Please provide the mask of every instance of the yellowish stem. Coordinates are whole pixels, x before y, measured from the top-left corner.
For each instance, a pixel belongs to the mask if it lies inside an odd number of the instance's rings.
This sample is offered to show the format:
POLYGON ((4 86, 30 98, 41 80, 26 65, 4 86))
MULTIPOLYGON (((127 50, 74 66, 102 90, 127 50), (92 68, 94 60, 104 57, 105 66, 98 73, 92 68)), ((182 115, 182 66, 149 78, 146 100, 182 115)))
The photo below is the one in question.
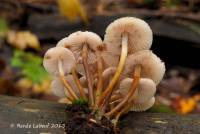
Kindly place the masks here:
POLYGON ((59 76, 64 85, 71 96, 73 100, 78 99, 78 97, 77 96, 68 82, 65 78, 63 69, 62 65, 62 61, 60 60, 58 60, 58 66, 59 72, 59 76))
POLYGON ((124 107, 124 108, 119 111, 121 112, 118 112, 115 118, 114 128, 116 129, 117 128, 117 124, 121 115, 124 114, 128 112, 130 107, 130 104, 128 104, 128 105, 124 107))
POLYGON ((133 81, 130 88, 128 93, 126 97, 113 109, 109 112, 104 115, 108 116, 111 116, 121 109, 128 101, 134 93, 138 85, 140 77, 141 67, 139 64, 138 66, 136 66, 133 76, 133 81))
POLYGON ((83 64, 85 71, 87 81, 88 87, 89 101, 92 107, 93 105, 94 107, 94 95, 93 91, 92 80, 90 72, 88 62, 87 64, 88 54, 87 45, 84 45, 83 47, 82 54, 83 64))
POLYGON ((111 93, 113 90, 113 88, 117 82, 124 68, 125 63, 128 51, 128 36, 127 34, 123 34, 122 39, 122 48, 121 55, 120 59, 119 64, 115 73, 112 79, 107 87, 103 93, 100 97, 99 104, 97 105, 101 105, 101 104, 107 95, 111 93))
POLYGON ((87 100, 87 97, 84 91, 83 86, 82 86, 80 81, 77 75, 75 67, 72 69, 72 75, 75 82, 79 90, 80 94, 80 95, 82 98, 87 100))
POLYGON ((96 93, 96 98, 95 96, 96 99, 95 104, 96 108, 99 101, 100 96, 102 93, 103 83, 103 79, 102 75, 103 69, 102 60, 100 56, 98 55, 100 54, 97 54, 98 56, 97 66, 98 70, 98 81, 96 93))

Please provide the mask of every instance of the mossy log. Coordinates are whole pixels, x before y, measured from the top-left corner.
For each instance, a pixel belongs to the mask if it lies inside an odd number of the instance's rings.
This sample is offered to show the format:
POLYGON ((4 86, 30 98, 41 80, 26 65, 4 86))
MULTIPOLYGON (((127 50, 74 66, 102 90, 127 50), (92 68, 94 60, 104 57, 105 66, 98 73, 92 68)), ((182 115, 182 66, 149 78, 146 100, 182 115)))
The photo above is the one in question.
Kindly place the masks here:
MULTIPOLYGON (((44 101, 29 99, 14 97, 0 96, 0 134, 40 134, 45 133, 52 134, 63 134, 64 132, 63 126, 63 122, 68 118, 65 112, 66 105, 53 102, 44 101)), ((130 113, 124 117, 121 122, 121 128, 122 126, 121 133, 124 134, 196 134, 200 133, 200 115, 188 115, 184 116, 173 114, 155 113, 151 113, 143 112, 141 113, 130 113)))

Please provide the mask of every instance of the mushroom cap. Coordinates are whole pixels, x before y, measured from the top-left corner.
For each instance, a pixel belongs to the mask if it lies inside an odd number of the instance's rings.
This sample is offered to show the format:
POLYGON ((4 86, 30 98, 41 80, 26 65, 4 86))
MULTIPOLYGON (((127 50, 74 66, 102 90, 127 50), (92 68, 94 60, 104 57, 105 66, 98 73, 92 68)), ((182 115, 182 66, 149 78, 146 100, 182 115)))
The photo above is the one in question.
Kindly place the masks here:
POLYGON ((85 76, 81 76, 83 77, 79 78, 80 82, 85 89, 88 85, 87 84, 87 80, 85 76))
POLYGON ((106 46, 107 51, 117 55, 120 55, 121 53, 121 46, 122 34, 127 33, 128 35, 128 53, 131 54, 137 51, 148 49, 151 47, 153 38, 152 32, 148 24, 144 21, 140 19, 133 17, 125 17, 117 19, 113 22, 107 27, 105 36, 104 37, 104 42, 106 46))
POLYGON ((107 68, 103 71, 102 76, 104 80, 108 80, 110 78, 114 75, 116 71, 116 67, 111 67, 107 68))
POLYGON ((136 65, 141 65, 141 77, 146 78, 152 79, 156 84, 157 85, 162 79, 164 75, 165 71, 165 67, 164 62, 161 61, 160 58, 155 55, 152 51, 148 50, 142 50, 144 51, 139 51, 127 57, 126 63, 124 71, 124 75, 131 77, 133 73, 133 71, 136 65))
MULTIPOLYGON (((135 92, 133 96, 134 96, 134 103, 139 103, 139 104, 143 103, 147 101, 153 97, 156 91, 156 86, 154 82, 150 79, 145 78, 141 78, 139 82, 138 87, 135 92)), ((125 78, 125 79, 121 81, 118 92, 119 92, 124 96, 126 96, 127 95, 133 80, 134 79, 129 78, 125 78)))
POLYGON ((116 67, 110 67, 106 69, 105 69, 102 74, 103 80, 103 88, 104 90, 109 83, 111 79, 114 75, 116 70, 116 67))
POLYGON ((88 64, 90 64, 96 62, 96 56, 94 52, 97 51, 101 51, 103 48, 103 43, 100 37, 96 34, 92 32, 84 31, 86 32, 78 31, 77 32, 70 34, 68 37, 64 38, 60 41, 57 44, 58 47, 64 47, 70 49, 74 54, 77 60, 80 56, 82 51, 83 45, 87 45, 88 49, 88 64))
POLYGON ((116 55, 113 54, 106 51, 105 51, 101 53, 102 58, 104 62, 104 66, 107 67, 116 67, 117 66, 119 62, 120 56, 116 55))
MULTIPOLYGON (((52 93, 59 97, 65 97, 66 95, 68 96, 70 95, 65 88, 64 84, 63 83, 60 79, 61 78, 58 77, 54 78, 54 79, 51 84, 51 87, 52 93)), ((72 88, 75 92, 75 93, 79 93, 78 87, 76 85, 75 80, 74 82, 73 77, 72 75, 69 75, 65 76, 65 78, 69 83, 72 88)))
POLYGON ((155 97, 152 97, 151 99, 145 102, 140 104, 141 103, 135 104, 133 105, 131 109, 131 111, 139 112, 148 110, 150 108, 154 105, 155 101, 155 97))
POLYGON ((62 65, 63 69, 65 75, 71 72, 71 71, 74 66, 76 61, 75 62, 75 58, 72 52, 69 50, 65 48, 61 47, 54 47, 52 48, 51 48, 45 53, 43 61, 43 65, 47 72, 52 75, 57 76, 59 75, 58 62, 60 60, 62 61, 62 65))

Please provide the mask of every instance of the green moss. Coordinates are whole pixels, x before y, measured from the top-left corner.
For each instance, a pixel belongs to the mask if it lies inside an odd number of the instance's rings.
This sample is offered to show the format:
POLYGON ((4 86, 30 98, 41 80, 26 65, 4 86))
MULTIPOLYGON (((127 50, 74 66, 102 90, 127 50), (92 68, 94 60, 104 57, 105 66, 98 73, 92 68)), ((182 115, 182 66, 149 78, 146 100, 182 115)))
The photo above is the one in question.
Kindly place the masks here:
POLYGON ((148 110, 148 112, 162 113, 174 113, 176 112, 172 110, 169 106, 161 105, 154 105, 153 107, 148 110))
POLYGON ((71 103, 74 105, 88 105, 88 101, 82 98, 81 98, 77 100, 75 100, 71 103))

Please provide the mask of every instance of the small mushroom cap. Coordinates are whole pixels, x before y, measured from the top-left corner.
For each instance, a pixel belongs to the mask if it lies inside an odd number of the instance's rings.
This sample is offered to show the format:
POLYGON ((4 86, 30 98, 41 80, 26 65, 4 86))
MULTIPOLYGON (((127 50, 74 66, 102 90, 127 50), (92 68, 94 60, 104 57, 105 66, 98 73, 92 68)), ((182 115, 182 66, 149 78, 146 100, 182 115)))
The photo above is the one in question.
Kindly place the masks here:
MULTIPOLYGON (((154 82, 150 79, 145 78, 141 78, 139 82, 138 88, 136 90, 134 94, 134 103, 139 103, 139 104, 143 103, 147 101, 153 97, 156 91, 156 86, 154 82)), ((129 78, 125 78, 125 79, 121 81, 118 92, 122 94, 124 96, 126 96, 127 95, 133 80, 134 79, 129 78)))
POLYGON ((133 105, 131 109, 131 111, 139 112, 148 110, 150 108, 154 105, 155 101, 155 97, 152 97, 151 99, 145 102, 140 104, 141 103, 135 104, 133 105))
POLYGON ((104 80, 108 80, 109 79, 114 75, 116 71, 116 67, 110 67, 106 69, 105 69, 102 74, 104 80))
POLYGON ((107 67, 116 67, 117 66, 119 62, 120 56, 116 55, 113 54, 106 51, 104 51, 104 53, 103 51, 101 55, 104 62, 104 66, 107 67))
POLYGON ((100 37, 96 34, 92 32, 84 31, 86 32, 79 31, 74 33, 73 33, 68 36, 68 37, 63 39, 57 43, 57 46, 60 47, 64 47, 70 49, 74 54, 77 60, 80 56, 82 51, 83 45, 87 45, 89 49, 88 50, 88 63, 90 64, 96 62, 96 56, 94 52, 97 51, 101 51, 103 48, 103 43, 100 37))
POLYGON ((103 89, 107 88, 106 87, 109 83, 111 79, 114 75, 116 71, 116 67, 110 67, 106 69, 105 69, 102 74, 103 80, 104 81, 103 84, 103 89))
POLYGON ((65 48, 61 47, 53 47, 55 48, 51 48, 45 53, 43 61, 43 65, 47 72, 52 75, 57 76, 59 75, 58 62, 60 60, 62 61, 62 65, 63 69, 65 75, 71 72, 71 71, 74 66, 76 61, 75 62, 75 58, 72 52, 69 50, 65 48))
POLYGON ((161 61, 159 57, 158 57, 149 50, 142 50, 144 51, 139 51, 127 57, 124 73, 125 76, 131 77, 133 73, 134 69, 136 65, 141 65, 141 77, 146 78, 152 79, 156 84, 157 85, 162 79, 164 75, 165 71, 165 67, 164 62, 161 61))
MULTIPOLYGON (((67 88, 66 90, 65 87, 63 83, 60 79, 61 78, 57 77, 52 81, 51 86, 52 93, 59 97, 65 97, 67 95, 68 97, 69 93, 67 92, 67 88)), ((75 93, 79 93, 78 88, 75 83, 73 79, 73 76, 72 75, 68 75, 64 77, 66 78, 65 79, 68 81, 72 88, 75 92, 75 93)))
POLYGON ((124 17, 116 20, 107 27, 105 36, 104 37, 104 43, 106 44, 106 48, 108 52, 119 55, 121 54, 121 45, 122 35, 123 33, 127 33, 128 35, 128 53, 131 54, 137 51, 148 49, 151 47, 153 38, 152 32, 148 24, 144 21, 140 19, 133 17, 124 17))
POLYGON ((81 76, 83 77, 79 78, 80 82, 85 89, 88 85, 87 84, 87 80, 85 76, 81 76))

